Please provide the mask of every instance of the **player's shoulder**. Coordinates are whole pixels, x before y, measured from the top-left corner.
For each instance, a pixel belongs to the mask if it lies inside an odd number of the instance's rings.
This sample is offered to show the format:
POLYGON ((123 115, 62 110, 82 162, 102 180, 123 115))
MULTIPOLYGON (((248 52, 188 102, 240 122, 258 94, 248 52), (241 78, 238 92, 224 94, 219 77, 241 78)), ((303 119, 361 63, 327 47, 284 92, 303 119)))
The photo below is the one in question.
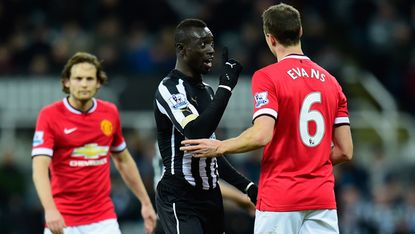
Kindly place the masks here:
POLYGON ((100 99, 95 99, 96 101, 97 109, 97 113, 111 113, 117 115, 119 111, 118 112, 118 107, 113 103, 112 102, 100 99))
POLYGON ((117 111, 118 110, 117 106, 113 103, 112 102, 100 99, 95 99, 97 104, 97 107, 102 109, 111 110, 117 111))

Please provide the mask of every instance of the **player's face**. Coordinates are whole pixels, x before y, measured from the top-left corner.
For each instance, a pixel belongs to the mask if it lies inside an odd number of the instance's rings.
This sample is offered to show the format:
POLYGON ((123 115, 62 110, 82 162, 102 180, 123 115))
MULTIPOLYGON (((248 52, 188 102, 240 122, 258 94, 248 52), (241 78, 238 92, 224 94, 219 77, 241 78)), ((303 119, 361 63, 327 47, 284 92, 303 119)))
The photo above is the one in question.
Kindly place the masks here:
POLYGON ((212 67, 212 63, 214 56, 214 44, 213 35, 209 29, 206 27, 204 28, 194 28, 189 32, 189 36, 190 40, 185 47, 185 51, 186 49, 184 60, 192 71, 199 74, 205 74, 209 72, 212 67))
POLYGON ((81 63, 73 65, 71 69, 71 75, 69 79, 65 81, 65 86, 69 89, 70 97, 82 102, 87 101, 93 98, 97 92, 100 87, 100 83, 97 78, 97 70, 95 66, 89 63, 81 63))

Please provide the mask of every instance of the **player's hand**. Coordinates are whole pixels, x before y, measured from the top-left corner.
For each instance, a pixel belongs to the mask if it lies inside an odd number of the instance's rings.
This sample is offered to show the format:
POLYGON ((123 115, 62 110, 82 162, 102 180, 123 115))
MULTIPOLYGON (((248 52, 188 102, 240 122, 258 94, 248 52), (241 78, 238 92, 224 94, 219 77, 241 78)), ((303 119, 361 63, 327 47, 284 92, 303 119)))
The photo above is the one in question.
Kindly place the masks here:
POLYGON ((253 204, 256 205, 257 199, 258 190, 258 186, 254 184, 250 186, 246 192, 246 193, 250 199, 253 204))
POLYGON ((223 69, 220 76, 219 81, 219 85, 228 87, 231 91, 235 87, 238 81, 239 75, 242 69, 242 68, 241 64, 237 61, 233 59, 229 59, 228 54, 228 48, 224 47, 222 55, 223 65, 223 69))
POLYGON ((157 221, 157 217, 155 211, 153 207, 150 202, 148 205, 142 204, 141 210, 141 214, 144 221, 144 226, 146 234, 150 234, 154 232, 156 225, 157 221))
POLYGON ((66 226, 62 215, 61 214, 57 209, 52 209, 50 210, 46 210, 45 213, 45 220, 46 224, 50 231, 54 234, 64 234, 64 227, 66 226))
POLYGON ((193 157, 201 158, 212 157, 223 156, 223 153, 220 152, 220 149, 221 141, 212 139, 195 139, 191 140, 185 140, 180 143, 185 146, 180 147, 180 150, 185 152, 187 153, 191 153, 193 157))

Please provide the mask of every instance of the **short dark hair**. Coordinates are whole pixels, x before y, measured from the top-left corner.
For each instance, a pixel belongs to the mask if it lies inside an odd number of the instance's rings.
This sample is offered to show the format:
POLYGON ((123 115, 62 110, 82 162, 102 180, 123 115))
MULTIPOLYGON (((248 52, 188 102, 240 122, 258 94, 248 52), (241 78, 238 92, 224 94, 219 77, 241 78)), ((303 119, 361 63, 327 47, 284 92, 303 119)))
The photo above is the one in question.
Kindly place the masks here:
POLYGON ((65 81, 66 80, 70 78, 71 74, 71 70, 74 65, 81 63, 89 63, 95 66, 97 71, 96 75, 98 80, 101 84, 103 84, 107 82, 108 78, 106 74, 103 70, 101 63, 96 56, 89 53, 83 52, 78 52, 70 58, 67 62, 63 69, 61 77, 62 87, 62 91, 65 93, 69 94, 69 89, 64 85, 65 81))
POLYGON ((299 11, 292 6, 287 4, 281 3, 280 4, 274 5, 265 10, 262 15, 263 23, 263 27, 264 33, 269 33, 273 35, 283 46, 290 46, 298 44, 300 40, 301 28, 301 19, 299 11))
POLYGON ((175 32, 175 44, 180 43, 187 43, 189 39, 188 36, 188 30, 194 27, 199 28, 203 28, 207 27, 207 25, 203 20, 191 18, 189 18, 181 21, 177 26, 175 32))

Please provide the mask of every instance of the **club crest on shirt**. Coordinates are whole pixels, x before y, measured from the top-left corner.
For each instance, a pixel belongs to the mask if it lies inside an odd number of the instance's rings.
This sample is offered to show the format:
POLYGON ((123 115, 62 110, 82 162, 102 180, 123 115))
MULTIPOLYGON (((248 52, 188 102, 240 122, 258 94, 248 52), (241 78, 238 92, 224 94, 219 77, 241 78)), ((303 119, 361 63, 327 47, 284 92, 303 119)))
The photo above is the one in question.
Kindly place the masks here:
POLYGON ((104 134, 104 135, 109 136, 111 135, 113 131, 113 127, 111 122, 109 120, 103 119, 105 120, 102 120, 100 124, 101 130, 104 134))
POLYGON ((187 100, 185 95, 180 93, 176 94, 173 94, 169 99, 170 103, 171 102, 173 109, 178 110, 178 109, 182 109, 188 106, 189 102, 187 100))
POLYGON ((268 97, 266 96, 268 96, 268 92, 266 91, 264 92, 262 92, 256 93, 254 99, 255 97, 255 107, 258 108, 269 103, 268 97))
POLYGON ((43 144, 44 140, 43 138, 44 136, 44 132, 42 131, 36 131, 34 135, 33 142, 33 146, 35 147, 39 145, 43 144))

